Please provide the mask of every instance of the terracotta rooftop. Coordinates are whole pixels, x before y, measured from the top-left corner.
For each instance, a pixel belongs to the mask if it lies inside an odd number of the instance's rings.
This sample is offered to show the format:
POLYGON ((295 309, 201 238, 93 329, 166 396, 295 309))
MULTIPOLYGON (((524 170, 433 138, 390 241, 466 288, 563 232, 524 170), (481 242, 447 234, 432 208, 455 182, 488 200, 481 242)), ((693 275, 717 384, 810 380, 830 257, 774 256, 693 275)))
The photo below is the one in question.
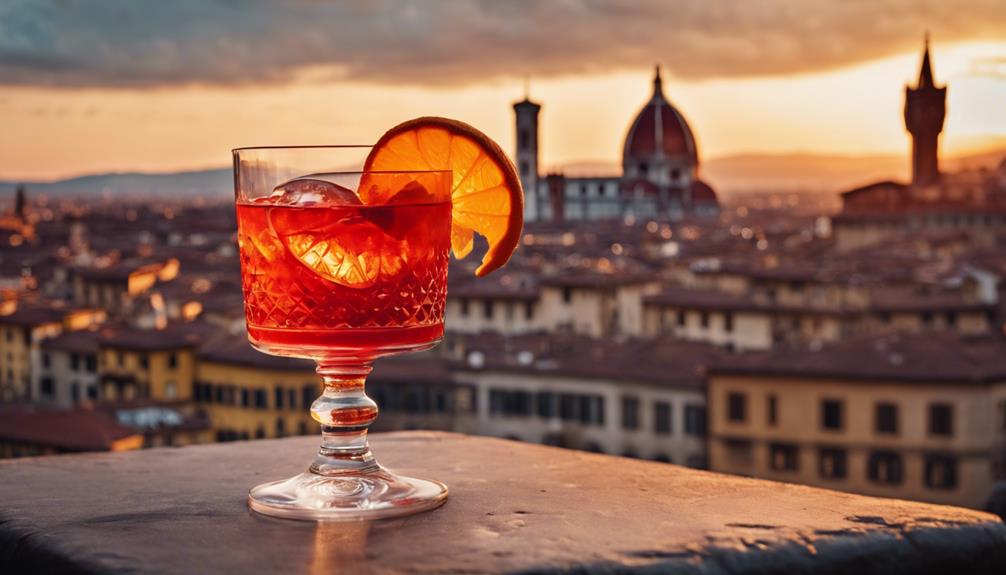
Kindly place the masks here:
POLYGON ((220 338, 203 346, 199 352, 199 358, 203 360, 246 367, 278 371, 287 371, 314 372, 315 364, 309 360, 269 355, 255 349, 249 344, 246 335, 242 334, 231 337, 220 338))
POLYGON ((867 380, 914 383, 983 383, 1006 381, 1006 339, 999 336, 968 337, 941 331, 906 335, 902 334, 858 339, 827 346, 819 350, 800 348, 790 348, 722 357, 710 365, 710 373, 769 376, 781 376, 867 380))
POLYGON ((76 331, 67 331, 55 337, 46 339, 41 342, 41 348, 44 349, 64 351, 75 353, 96 353, 99 348, 99 340, 100 336, 98 330, 80 330, 76 331))
POLYGON ((0 410, 0 441, 12 441, 45 446, 68 451, 106 451, 111 449, 116 441, 137 435, 137 431, 119 424, 113 416, 102 411, 83 410, 65 411, 46 410, 31 408, 14 407, 0 410))
POLYGON ((141 351, 153 351, 167 349, 176 349, 197 347, 210 328, 204 325, 196 323, 184 324, 178 323, 169 325, 164 329, 143 329, 130 326, 104 327, 99 330, 99 344, 103 347, 141 351))
POLYGON ((68 310, 45 307, 23 307, 19 306, 17 310, 8 315, 0 316, 0 324, 22 326, 27 327, 53 323, 61 323, 68 310))
POLYGON ((533 377, 549 376, 567 376, 596 379, 634 380, 669 386, 698 388, 704 385, 704 366, 726 352, 710 345, 666 339, 644 341, 628 340, 621 342, 607 341, 565 334, 529 334, 505 338, 497 334, 484 333, 462 338, 465 357, 452 361, 452 368, 461 371, 502 371, 523 373, 533 377), (479 352, 479 357, 474 359, 471 352, 479 352))
POLYGON ((560 272, 555 275, 540 279, 540 284, 544 286, 580 288, 614 287, 647 283, 659 281, 655 276, 648 274, 631 274, 615 273, 609 274, 580 271, 571 271, 567 272, 560 272))

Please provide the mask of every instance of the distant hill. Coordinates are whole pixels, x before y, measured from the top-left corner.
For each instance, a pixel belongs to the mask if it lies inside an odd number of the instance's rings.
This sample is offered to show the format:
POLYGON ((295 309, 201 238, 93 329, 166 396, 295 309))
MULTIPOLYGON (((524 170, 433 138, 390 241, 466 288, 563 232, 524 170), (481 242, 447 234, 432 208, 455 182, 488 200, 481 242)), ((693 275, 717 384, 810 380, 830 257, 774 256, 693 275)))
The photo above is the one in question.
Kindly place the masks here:
POLYGON ((51 182, 13 181, 0 181, 0 195, 6 189, 12 189, 18 184, 25 184, 30 194, 41 193, 53 197, 95 197, 107 194, 113 197, 145 197, 154 196, 187 197, 205 197, 209 199, 225 199, 233 195, 233 171, 229 168, 167 173, 114 173, 89 175, 51 182))
MULTIPOLYGON (((711 158, 701 164, 701 176, 724 194, 759 191, 836 193, 862 184, 884 179, 908 180, 909 165, 907 155, 846 156, 807 153, 775 154, 750 153, 711 158)), ((168 173, 114 173, 90 175, 52 182, 34 182, 0 181, 0 197, 19 183, 27 184, 29 192, 44 193, 54 197, 97 197, 106 193, 113 197, 140 197, 151 196, 194 197, 201 196, 210 199, 227 199, 233 194, 232 170, 228 168, 168 173)), ((996 166, 1006 158, 1006 149, 947 158, 943 162, 943 168, 948 171, 996 166)), ((617 176, 621 171, 620 165, 612 162, 583 161, 550 168, 545 171, 561 171, 570 176, 617 176)))

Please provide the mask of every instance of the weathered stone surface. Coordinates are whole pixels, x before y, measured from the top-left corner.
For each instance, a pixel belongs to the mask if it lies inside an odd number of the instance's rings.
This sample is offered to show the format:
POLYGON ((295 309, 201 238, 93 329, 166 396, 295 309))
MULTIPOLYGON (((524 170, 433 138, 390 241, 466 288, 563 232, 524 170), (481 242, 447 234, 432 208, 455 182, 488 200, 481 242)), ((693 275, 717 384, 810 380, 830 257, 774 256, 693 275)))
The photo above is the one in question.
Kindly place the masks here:
POLYGON ((317 445, 315 437, 109 454, 50 457, 0 463, 0 573, 471 573, 494 572, 555 573, 899 573, 1006 573, 1006 526, 992 515, 958 508, 864 497, 798 486, 720 475, 668 465, 455 434, 414 432, 374 435, 372 444, 381 461, 400 472, 447 481, 451 491, 449 502, 438 510, 403 519, 351 524, 319 524, 272 519, 249 513, 244 498, 251 485, 300 472, 317 445))

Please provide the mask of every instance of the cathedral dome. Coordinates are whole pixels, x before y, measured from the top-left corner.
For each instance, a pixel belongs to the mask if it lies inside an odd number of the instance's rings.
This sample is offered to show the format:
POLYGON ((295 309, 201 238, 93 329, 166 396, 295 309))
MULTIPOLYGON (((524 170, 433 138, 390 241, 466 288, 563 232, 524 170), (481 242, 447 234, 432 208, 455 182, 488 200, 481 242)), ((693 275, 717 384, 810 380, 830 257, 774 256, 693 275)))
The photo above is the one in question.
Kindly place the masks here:
POLYGON ((638 114, 629 129, 623 149, 623 165, 626 169, 638 163, 665 160, 687 165, 692 168, 698 165, 697 147, 691 128, 681 113, 669 103, 663 93, 659 67, 654 78, 654 93, 650 100, 638 114))

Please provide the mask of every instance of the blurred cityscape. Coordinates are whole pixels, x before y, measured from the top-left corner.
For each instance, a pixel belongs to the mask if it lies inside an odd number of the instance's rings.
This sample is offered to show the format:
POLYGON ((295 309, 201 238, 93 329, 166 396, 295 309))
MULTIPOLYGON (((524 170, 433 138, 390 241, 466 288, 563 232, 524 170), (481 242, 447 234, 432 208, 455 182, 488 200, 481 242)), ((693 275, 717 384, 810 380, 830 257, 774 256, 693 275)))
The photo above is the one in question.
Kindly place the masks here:
MULTIPOLYGON (((522 244, 507 267, 483 279, 473 278, 475 257, 451 263, 445 341, 428 353, 379 360, 367 388, 382 410, 372 430, 445 429, 645 459, 863 493, 984 508, 1006 476, 1006 160, 995 166, 944 174, 937 157, 947 89, 934 78, 927 45, 917 81, 906 89, 903 120, 913 143, 911 182, 880 181, 833 195, 764 192, 723 197, 699 176, 699 152, 684 113, 669 102, 658 68, 652 94, 628 129, 618 173, 543 173, 538 161, 540 105, 526 98, 515 104, 515 162, 526 190, 526 222, 522 244)), ((111 451, 318 433, 307 409, 321 391, 311 362, 266 356, 246 342, 233 205, 194 194, 164 194, 155 199, 51 197, 20 185, 12 191, 0 227, 0 458, 87 451, 111 451)))

